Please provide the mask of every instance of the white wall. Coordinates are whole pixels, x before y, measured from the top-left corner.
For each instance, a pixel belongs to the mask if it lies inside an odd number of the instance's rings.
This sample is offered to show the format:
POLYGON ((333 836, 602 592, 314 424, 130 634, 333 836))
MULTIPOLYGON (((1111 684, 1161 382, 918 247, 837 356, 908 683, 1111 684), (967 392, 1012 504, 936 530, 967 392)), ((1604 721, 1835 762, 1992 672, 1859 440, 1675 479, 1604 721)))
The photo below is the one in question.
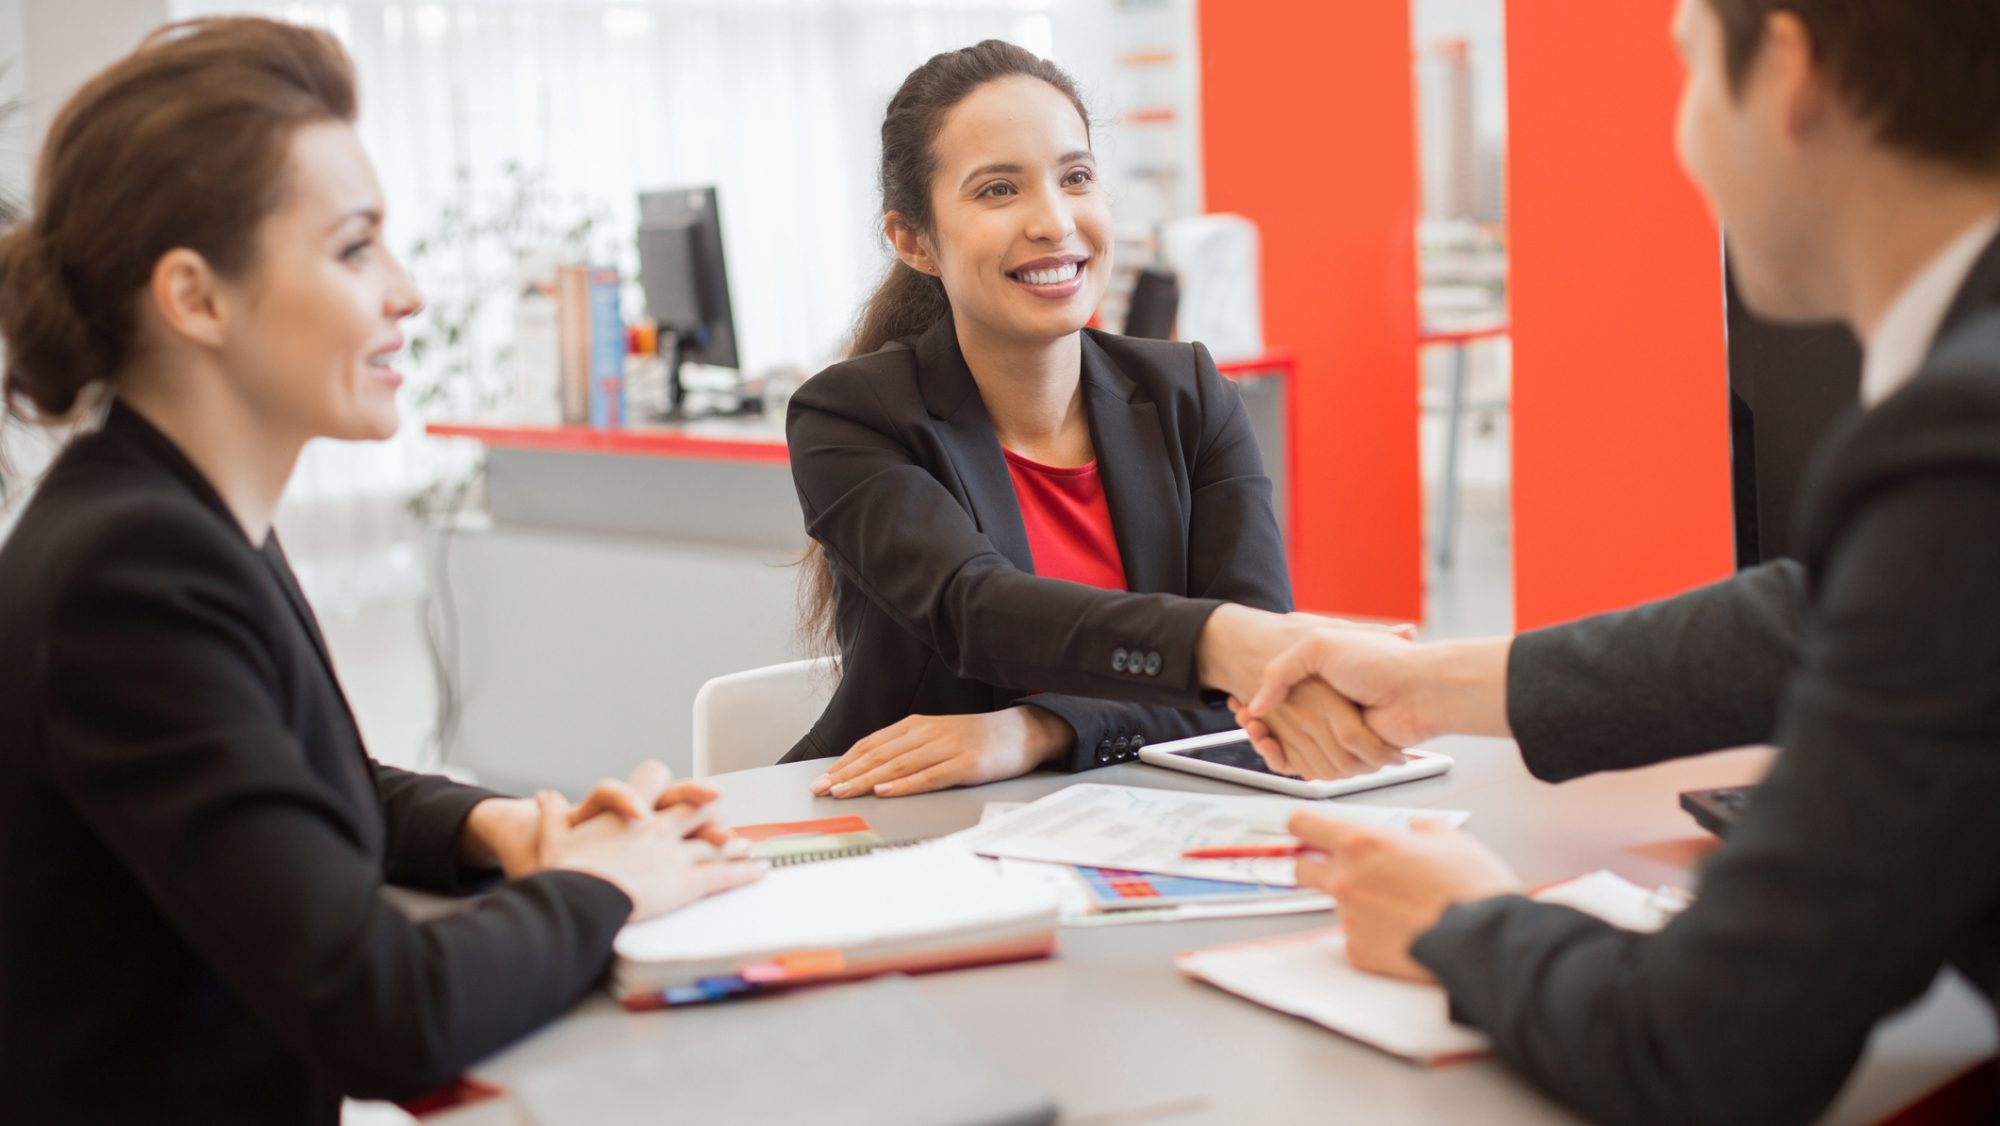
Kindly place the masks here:
MULTIPOLYGON (((84 81, 133 48, 145 35, 168 19, 168 0, 0 0, 0 62, 14 61, 0 81, 0 101, 18 95, 27 98, 26 116, 0 130, 0 180, 26 197, 40 141, 62 104, 84 81)), ((56 449, 48 435, 10 424, 0 434, 0 541, 9 533, 33 485, 56 449)))
MULTIPOLYGON (((0 0, 0 67, 6 68, 0 75, 0 104, 24 96, 27 90, 27 61, 25 47, 25 26, 22 0, 0 0)), ((0 127, 0 186, 17 195, 23 195, 32 153, 25 120, 18 118, 0 127)))
POLYGON ((40 140, 63 101, 88 78, 135 47, 144 36, 169 19, 169 0, 4 0, 21 9, 28 67, 29 126, 27 138, 30 153, 39 148, 40 140))

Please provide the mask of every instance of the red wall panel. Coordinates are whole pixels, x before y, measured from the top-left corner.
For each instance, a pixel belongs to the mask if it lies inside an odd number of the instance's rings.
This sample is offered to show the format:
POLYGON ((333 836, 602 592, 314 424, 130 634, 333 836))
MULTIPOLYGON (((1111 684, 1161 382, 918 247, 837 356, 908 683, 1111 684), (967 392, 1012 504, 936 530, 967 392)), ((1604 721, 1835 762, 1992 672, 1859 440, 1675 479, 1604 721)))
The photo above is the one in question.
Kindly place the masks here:
POLYGON ((1264 330, 1269 345, 1294 350, 1299 364, 1291 390, 1292 571, 1298 604, 1305 609, 1416 620, 1422 614, 1423 574, 1417 404, 1416 160, 1410 12, 1407 0, 1328 3, 1296 0, 1209 0, 1199 6, 1206 209, 1243 214, 1258 223, 1262 235, 1264 330))
POLYGON ((1724 312, 1719 235, 1673 154, 1673 118, 1682 75, 1668 33, 1672 0, 1577 3, 1573 0, 1507 0, 1511 296, 1514 350, 1513 497, 1517 626, 1527 628, 1660 597, 1727 574, 1732 564, 1724 312))

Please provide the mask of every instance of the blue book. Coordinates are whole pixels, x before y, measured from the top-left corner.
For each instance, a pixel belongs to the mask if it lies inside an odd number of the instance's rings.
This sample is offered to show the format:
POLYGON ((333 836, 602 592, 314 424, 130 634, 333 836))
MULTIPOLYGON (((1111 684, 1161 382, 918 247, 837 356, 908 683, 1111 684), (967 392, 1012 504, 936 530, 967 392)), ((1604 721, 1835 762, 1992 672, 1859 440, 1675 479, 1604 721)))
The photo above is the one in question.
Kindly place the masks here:
POLYGON ((627 345, 620 300, 620 281, 617 269, 610 267, 591 267, 587 274, 590 353, 589 382, 589 415, 591 426, 601 429, 623 429, 627 423, 623 378, 623 369, 627 345))

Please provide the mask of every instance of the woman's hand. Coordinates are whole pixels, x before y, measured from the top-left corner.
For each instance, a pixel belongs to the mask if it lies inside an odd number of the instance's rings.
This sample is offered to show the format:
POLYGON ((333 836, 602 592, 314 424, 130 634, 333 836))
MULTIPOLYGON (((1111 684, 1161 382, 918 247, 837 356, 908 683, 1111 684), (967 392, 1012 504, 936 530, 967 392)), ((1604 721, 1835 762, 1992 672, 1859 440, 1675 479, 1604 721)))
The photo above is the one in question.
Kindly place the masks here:
POLYGON ((912 715, 859 741, 811 785, 815 796, 855 797, 871 793, 881 798, 983 783, 1023 775, 1063 753, 1074 744, 1074 732, 1064 720, 1041 708, 1025 705, 989 713, 945 716, 912 715))
POLYGON ((769 870, 764 861, 739 858, 742 850, 719 848, 701 837, 701 830, 713 824, 708 807, 680 804, 628 821, 610 811, 572 825, 573 808, 561 795, 545 790, 534 799, 538 815, 535 855, 537 870, 570 870, 597 876, 617 886, 633 902, 632 920, 641 920, 660 915, 712 894, 752 882, 769 870))
POLYGON ((1412 944, 1438 922, 1451 904, 1518 892, 1519 880, 1505 863, 1469 834, 1435 821, 1419 821, 1409 831, 1383 830, 1302 811, 1291 818, 1287 829, 1315 852, 1303 853, 1295 866, 1299 885, 1323 891, 1335 899, 1337 916, 1346 934, 1348 958, 1358 969, 1422 982, 1433 976, 1409 954, 1412 944))
MULTIPOLYGON (((498 868, 512 880, 539 871, 540 813, 534 800, 495 798, 474 805, 461 832, 461 861, 471 867, 498 868)), ((676 805, 705 806, 717 799, 717 792, 695 782, 672 783, 669 768, 650 759, 639 766, 627 781, 603 780, 568 814, 572 827, 606 812, 628 822, 676 805)), ((713 820, 705 820, 696 835, 719 848, 734 848, 732 855, 740 855, 744 846, 737 844, 727 827, 713 820)))

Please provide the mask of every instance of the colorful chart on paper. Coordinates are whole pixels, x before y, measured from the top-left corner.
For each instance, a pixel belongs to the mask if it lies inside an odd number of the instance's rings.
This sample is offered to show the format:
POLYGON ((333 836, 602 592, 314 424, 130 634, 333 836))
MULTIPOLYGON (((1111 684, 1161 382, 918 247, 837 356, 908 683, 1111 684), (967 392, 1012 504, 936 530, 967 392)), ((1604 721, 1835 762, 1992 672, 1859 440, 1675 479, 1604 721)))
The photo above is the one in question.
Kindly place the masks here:
POLYGON ((1296 897, 1300 894, 1295 888, 1250 884, 1084 866, 1077 866, 1076 870, 1098 910, 1116 910, 1159 907, 1185 903, 1201 903, 1251 899, 1296 897))

